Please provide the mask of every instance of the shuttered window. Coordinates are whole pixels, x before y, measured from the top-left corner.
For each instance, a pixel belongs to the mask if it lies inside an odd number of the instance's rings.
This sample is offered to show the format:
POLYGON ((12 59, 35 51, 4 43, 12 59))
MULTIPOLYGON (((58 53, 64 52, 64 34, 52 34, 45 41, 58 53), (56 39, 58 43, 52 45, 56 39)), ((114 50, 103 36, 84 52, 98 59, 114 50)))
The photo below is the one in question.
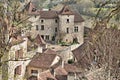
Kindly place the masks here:
POLYGON ((15 59, 19 59, 23 58, 23 50, 21 48, 19 51, 18 49, 15 53, 15 59))
POLYGON ((21 64, 19 67, 18 65, 15 69, 15 75, 21 75, 22 68, 21 64))

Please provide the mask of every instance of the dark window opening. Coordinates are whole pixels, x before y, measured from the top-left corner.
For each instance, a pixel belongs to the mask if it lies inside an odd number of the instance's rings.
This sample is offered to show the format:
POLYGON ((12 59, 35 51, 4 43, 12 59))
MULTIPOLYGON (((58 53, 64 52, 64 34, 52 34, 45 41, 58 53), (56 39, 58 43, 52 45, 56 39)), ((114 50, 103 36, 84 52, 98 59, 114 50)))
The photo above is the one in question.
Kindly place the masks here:
POLYGON ((15 77, 17 75, 21 75, 22 66, 20 66, 22 65, 18 66, 15 68, 15 73, 14 71, 15 77))
POLYGON ((39 30, 38 25, 36 25, 36 30, 39 30))
POLYGON ((68 42, 68 39, 66 39, 66 42, 68 42))
POLYGON ((44 25, 41 25, 41 30, 44 30, 44 25))
POLYGON ((32 73, 38 74, 38 70, 31 70, 31 74, 32 73))
POLYGON ((33 7, 32 12, 35 12, 36 10, 36 8, 34 8, 33 7))
POLYGON ((69 23, 69 19, 67 19, 67 23, 69 23))
POLYGON ((69 12, 69 9, 66 9, 65 12, 69 12))
POLYGON ((69 33, 69 28, 67 28, 67 33, 69 33))
POLYGON ((73 43, 79 43, 77 38, 73 38, 73 43))
POLYGON ((45 20, 41 20, 41 23, 45 22, 43 21, 45 20))
POLYGON ((58 20, 56 18, 55 22, 58 23, 58 20))
POLYGON ((49 40, 49 35, 46 35, 46 40, 49 40))
POLYGON ((55 32, 57 32, 57 26, 55 29, 55 32))
POLYGON ((74 32, 78 32, 78 26, 75 26, 74 28, 74 32))
POLYGON ((41 35, 42 39, 44 39, 44 35, 41 35))
POLYGON ((55 41, 55 36, 53 36, 52 39, 52 41, 55 41))

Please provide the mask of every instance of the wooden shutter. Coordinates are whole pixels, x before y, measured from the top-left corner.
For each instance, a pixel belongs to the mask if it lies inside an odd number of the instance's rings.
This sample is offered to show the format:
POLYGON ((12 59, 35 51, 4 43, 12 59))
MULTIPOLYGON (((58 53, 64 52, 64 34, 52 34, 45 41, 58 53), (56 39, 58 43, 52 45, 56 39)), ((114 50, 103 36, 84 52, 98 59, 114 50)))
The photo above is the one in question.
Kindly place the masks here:
POLYGON ((21 75, 22 66, 20 65, 21 66, 17 66, 15 69, 15 75, 21 75))

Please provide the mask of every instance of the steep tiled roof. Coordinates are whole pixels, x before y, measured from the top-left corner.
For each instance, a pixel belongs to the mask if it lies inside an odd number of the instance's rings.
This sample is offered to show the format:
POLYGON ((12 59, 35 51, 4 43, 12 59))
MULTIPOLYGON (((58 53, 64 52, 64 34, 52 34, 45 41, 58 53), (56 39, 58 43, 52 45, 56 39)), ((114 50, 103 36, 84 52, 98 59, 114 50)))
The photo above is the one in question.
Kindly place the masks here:
POLYGON ((39 45, 47 44, 45 42, 39 34, 38 34, 35 39, 34 42, 38 44, 39 45))
POLYGON ((22 37, 18 35, 15 35, 10 37, 10 42, 9 43, 11 46, 16 45, 25 41, 23 39, 22 37))
POLYGON ((66 70, 60 66, 56 68, 55 71, 56 75, 67 75, 68 74, 66 70))
POLYGON ((73 15, 73 13, 69 8, 69 6, 65 5, 59 13, 59 14, 64 15, 73 15))
POLYGON ((49 19, 59 18, 58 17, 57 11, 53 11, 49 10, 51 11, 40 11, 40 18, 49 19))
POLYGON ((40 72, 39 79, 40 80, 47 80, 52 79, 53 80, 57 80, 51 73, 48 69, 47 71, 45 71, 41 73, 40 72))
POLYGON ((55 54, 47 54, 41 53, 37 53, 33 58, 31 61, 28 66, 40 68, 50 68, 52 63, 56 56, 55 54))
POLYGON ((75 17, 74 18, 74 22, 84 22, 84 20, 80 14, 76 12, 74 12, 75 17))
POLYGON ((66 64, 65 63, 64 68, 68 73, 70 72, 74 72, 72 73, 76 72, 80 72, 80 70, 78 70, 78 69, 75 65, 71 64, 66 64))
POLYGON ((86 45, 87 47, 87 42, 84 43, 80 46, 74 50, 72 51, 74 56, 77 60, 77 61, 81 67, 81 68, 85 68, 89 67, 91 63, 90 64, 91 60, 88 58, 88 54, 85 53, 86 45))
POLYGON ((36 8, 34 4, 30 1, 25 7, 23 10, 24 11, 25 10, 29 13, 27 14, 32 14, 36 15, 37 14, 38 16, 39 13, 36 8))

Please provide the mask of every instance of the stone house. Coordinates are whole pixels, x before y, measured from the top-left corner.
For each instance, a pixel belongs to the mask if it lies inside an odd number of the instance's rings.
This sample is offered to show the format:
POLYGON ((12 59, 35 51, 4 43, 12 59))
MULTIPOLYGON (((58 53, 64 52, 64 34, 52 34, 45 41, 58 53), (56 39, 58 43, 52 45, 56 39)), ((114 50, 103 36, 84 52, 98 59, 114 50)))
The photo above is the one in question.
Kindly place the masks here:
POLYGON ((27 41, 20 36, 14 36, 10 38, 10 42, 9 45, 11 45, 11 49, 10 47, 9 53, 7 59, 9 60, 7 64, 9 66, 4 66, 8 68, 8 71, 6 71, 8 74, 8 80, 20 80, 24 78, 26 66, 29 62, 29 60, 27 61, 23 61, 26 59, 25 56, 27 52, 27 41))
POLYGON ((16 34, 16 32, 18 32, 13 26, 10 31, 12 32, 10 37, 9 44, 8 44, 10 48, 9 53, 8 51, 8 55, 5 55, 2 59, 2 61, 8 61, 7 64, 3 65, 3 71, 5 68, 5 72, 3 72, 7 74, 3 74, 3 78, 2 78, 3 80, 7 78, 7 80, 23 80, 23 79, 25 75, 26 67, 30 61, 31 60, 31 56, 32 58, 36 53, 37 52, 42 52, 44 48, 45 49, 46 48, 46 44, 39 34, 35 36, 36 37, 32 39, 30 38, 28 37, 30 36, 21 36, 20 34, 16 34))
POLYGON ((58 11, 48 10, 49 11, 43 10, 37 10, 33 4, 31 2, 29 5, 28 13, 31 18, 28 20, 32 22, 32 26, 33 26, 31 29, 32 32, 37 32, 35 31, 39 32, 39 33, 44 40, 49 42, 50 41, 60 41, 69 43, 76 42, 74 41, 81 43, 83 42, 84 28, 84 20, 79 13, 75 12, 74 12, 71 10, 70 10, 69 6, 65 5, 62 9, 63 10, 58 11))
POLYGON ((26 73, 28 77, 33 76, 37 76, 39 79, 39 75, 40 73, 49 69, 54 65, 58 63, 59 63, 60 59, 60 57, 55 54, 51 54, 41 53, 37 53, 32 59, 28 65, 27 66, 27 73, 26 73))

